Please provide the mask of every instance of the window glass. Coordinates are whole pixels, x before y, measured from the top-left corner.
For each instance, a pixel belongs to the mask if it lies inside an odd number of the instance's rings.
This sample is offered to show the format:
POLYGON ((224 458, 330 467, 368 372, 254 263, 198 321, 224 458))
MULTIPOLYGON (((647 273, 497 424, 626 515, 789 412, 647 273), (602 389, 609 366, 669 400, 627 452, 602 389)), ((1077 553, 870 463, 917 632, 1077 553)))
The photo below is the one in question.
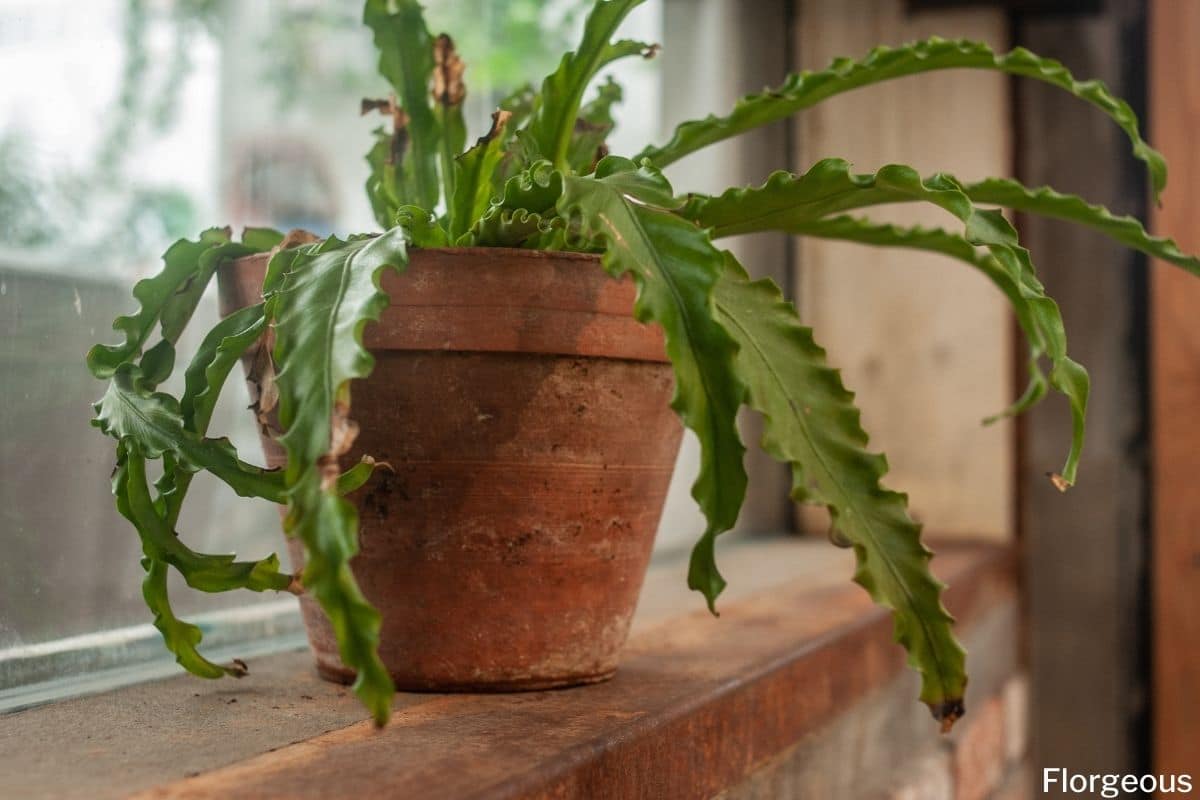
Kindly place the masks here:
MULTIPOLYGON (((134 309, 130 286, 158 269, 158 256, 171 241, 215 224, 303 227, 321 234, 375 229, 362 187, 370 130, 379 122, 358 116, 360 98, 387 94, 374 71, 375 50, 360 20, 361 0, 240 2, 229 0, 0 0, 0 254, 0 690, 7 688, 2 655, 40 643, 150 622, 140 596, 139 547, 135 533, 114 509, 107 481, 113 464, 113 443, 90 428, 91 404, 104 389, 85 370, 83 356, 94 342, 113 342, 112 319, 134 309)), ((589 0, 426 0, 432 29, 455 31, 467 67, 472 136, 481 134, 497 99, 522 82, 540 80, 574 39, 589 0)), ((255 557, 283 549, 276 510, 263 503, 244 500, 200 476, 178 529, 195 549, 255 557)), ((631 60, 613 69, 627 88, 614 150, 629 153, 659 133, 658 67, 631 60)), ((245 458, 256 461, 259 451, 242 384, 231 379, 212 430, 229 434, 245 458)), ((173 599, 181 615, 280 600, 246 593, 204 595, 174 586, 173 599)), ((656 41, 661 33, 661 4, 651 1, 634 13, 624 34, 656 41)), ((196 316, 200 327, 216 319, 212 297, 196 316)))

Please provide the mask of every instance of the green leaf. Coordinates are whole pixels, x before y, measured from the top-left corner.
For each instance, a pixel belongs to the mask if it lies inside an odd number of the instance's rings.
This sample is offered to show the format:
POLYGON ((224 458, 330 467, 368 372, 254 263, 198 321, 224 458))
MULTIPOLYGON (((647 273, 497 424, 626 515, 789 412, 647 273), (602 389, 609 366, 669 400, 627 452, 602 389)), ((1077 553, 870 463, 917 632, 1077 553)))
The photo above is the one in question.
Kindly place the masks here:
POLYGON ((248 589, 253 591, 286 590, 291 585, 292 577, 279 571, 279 559, 274 555, 255 562, 237 562, 234 555, 209 555, 196 552, 187 547, 177 536, 166 519, 161 516, 150 496, 146 478, 144 458, 137 440, 128 440, 119 445, 117 469, 114 473, 113 489, 118 509, 136 528, 141 539, 143 552, 148 559, 175 567, 192 588, 207 592, 221 592, 236 589, 248 589))
POLYGON ((237 242, 223 242, 204 250, 199 256, 194 274, 177 289, 163 306, 160 322, 163 339, 173 344, 177 342, 200 302, 202 296, 222 263, 259 252, 256 248, 237 242))
POLYGON ((277 502, 284 501, 284 484, 281 475, 241 461, 228 439, 210 439, 185 429, 180 404, 168 394, 148 391, 140 385, 137 367, 127 363, 120 366, 112 378, 105 394, 95 406, 96 416, 92 424, 121 442, 134 442, 142 456, 153 458, 169 453, 178 458, 181 467, 193 471, 204 468, 229 485, 241 496, 262 498, 277 502))
POLYGON ((166 339, 161 339, 143 355, 139 363, 142 374, 142 384, 148 388, 153 388, 168 379, 174 370, 176 353, 172 342, 166 339))
POLYGON ((507 210, 523 209, 535 213, 544 214, 548 212, 554 212, 563 192, 563 175, 547 161, 539 161, 506 181, 499 199, 494 205, 507 210))
POLYGON ((223 319, 205 336, 185 373, 185 386, 180 405, 184 428, 202 436, 206 433, 221 390, 230 372, 244 353, 261 338, 267 329, 263 303, 237 310, 223 319))
POLYGON ((540 102, 540 96, 531 84, 525 84, 502 99, 498 104, 498 108, 511 114, 503 136, 504 155, 493 176, 493 187, 498 190, 502 189, 504 184, 534 159, 525 159, 521 147, 517 141, 516 135, 531 117, 540 102))
MULTIPOLYGON (((430 86, 435 66, 433 41, 425 22, 422 8, 416 0, 366 0, 363 21, 374 32, 374 41, 380 55, 379 72, 392 86, 407 117, 407 137, 410 149, 404 162, 404 172, 412 181, 412 194, 401 198, 404 203, 411 203, 431 209, 437 206, 440 194, 438 171, 440 131, 431 103, 430 86)), ((393 158, 393 167, 399 162, 393 158)))
MULTIPOLYGON (((273 555, 259 561, 239 562, 231 555, 206 555, 189 549, 172 530, 193 472, 204 467, 244 495, 282 501, 284 485, 281 475, 241 462, 228 441, 204 438, 216 392, 236 355, 220 375, 215 371, 199 382, 194 361, 186 381, 187 425, 179 402, 154 388, 169 377, 175 365, 175 345, 220 262, 274 247, 282 240, 281 234, 267 229, 247 228, 241 244, 230 242, 227 230, 207 230, 197 242, 179 241, 165 253, 162 273, 138 283, 133 292, 141 307, 136 315, 120 318, 113 326, 127 335, 119 346, 96 346, 89 354, 89 365, 97 376, 110 378, 108 390, 97 406, 93 424, 118 440, 113 489, 118 510, 133 524, 141 539, 147 573, 142 592, 165 642, 184 668, 207 678, 245 674, 244 665, 220 666, 198 654, 201 630, 176 618, 171 609, 166 588, 166 568, 174 565, 191 587, 210 593, 242 588, 256 591, 288 589, 293 577, 279 571, 279 560, 273 555), (145 473, 145 457, 163 457, 164 466, 158 501, 152 500, 145 473), (156 325, 161 327, 162 339, 137 360, 156 325), (213 390, 208 394, 199 392, 200 383, 213 390)), ((260 306, 219 325, 201 346, 197 359, 205 368, 220 360, 220 345, 229 345, 223 334, 262 313, 260 306)))
POLYGON ((506 181, 500 196, 488 208, 467 234, 457 242, 461 245, 499 247, 520 247, 532 238, 549 233, 563 223, 556 216, 556 205, 563 194, 563 176, 548 161, 539 161, 506 181))
POLYGON ((389 300, 379 286, 385 269, 403 270, 407 264, 404 230, 395 227, 379 237, 342 242, 332 238, 315 247, 300 248, 267 298, 267 314, 274 326, 280 425, 285 432, 279 439, 289 455, 285 474, 288 508, 285 529, 304 543, 307 556, 303 582, 320 604, 333 625, 343 662, 358 673, 354 689, 379 725, 388 719, 394 686, 377 653, 380 625, 380 614, 364 599, 348 564, 358 548, 356 509, 338 495, 339 459, 351 445, 357 430, 350 418, 350 381, 370 374, 374 360, 361 344, 366 322, 377 319, 389 300))
POLYGON ((443 227, 434 213, 416 206, 401 206, 394 214, 394 222, 404 229, 409 241, 413 246, 429 248, 450 246, 449 235, 443 227))
POLYGON ((842 159, 830 158, 817 162, 805 173, 797 175, 784 171, 773 172, 762 186, 732 188, 718 196, 695 194, 689 196, 681 213, 686 217, 711 230, 714 238, 773 230, 786 230, 796 224, 821 219, 836 213, 888 203, 929 202, 939 206, 965 222, 975 208, 956 181, 941 173, 923 181, 912 168, 902 165, 886 165, 873 174, 853 174, 850 163, 842 159))
POLYGON ((1040 283, 1028 281, 1022 272, 1023 266, 1018 260, 1006 258, 1003 262, 994 255, 982 250, 964 236, 939 229, 916 227, 906 228, 848 216, 839 216, 797 224, 790 232, 813 237, 855 242, 870 246, 912 249, 942 254, 969 264, 984 275, 1002 291, 1011 304, 1019 325, 1028 340, 1031 352, 1029 360, 1030 383, 1023 395, 1009 408, 984 420, 988 425, 1001 418, 1019 414, 1036 404, 1044 395, 1048 385, 1038 360, 1045 352, 1045 328, 1052 331, 1062 329, 1062 319, 1057 317, 1053 306, 1045 303, 1046 297, 1040 283))
POLYGON ((669 184, 657 170, 645 167, 638 169, 628 160, 608 157, 599 164, 594 177, 566 177, 558 205, 560 216, 578 225, 577 236, 603 248, 603 266, 614 278, 630 273, 639 287, 634 316, 644 323, 655 322, 664 329, 667 351, 675 369, 676 385, 672 405, 686 426, 695 432, 701 444, 701 467, 692 492, 709 524, 694 552, 689 572, 689 586, 704 593, 711 609, 725 583, 715 565, 714 537, 733 526, 745 495, 746 477, 742 461, 744 450, 736 429, 736 415, 746 390, 734 369, 735 344, 714 317, 711 294, 722 269, 722 256, 712 245, 705 232, 655 203, 674 197, 669 184))
POLYGON ((276 291, 292 268, 297 259, 313 254, 319 247, 321 243, 317 242, 307 242, 276 251, 271 255, 263 281, 260 297, 266 298, 276 291))
POLYGON ((1028 213, 1075 222, 1092 228, 1128 247, 1179 266, 1194 274, 1200 275, 1200 259, 1184 253, 1172 239, 1153 236, 1147 232, 1140 221, 1131 216, 1115 216, 1105 206, 1091 204, 1079 196, 1060 193, 1049 187, 1031 189, 1011 179, 991 178, 977 183, 964 185, 963 190, 974 203, 992 204, 1028 213))
POLYGON ((1163 157, 1142 139, 1135 114, 1127 103, 1113 96, 1101 81, 1077 81, 1061 63, 1040 57, 1021 47, 999 55, 981 42, 932 38, 895 48, 879 46, 861 60, 838 58, 825 71, 793 73, 779 87, 740 99, 730 115, 681 123, 666 146, 648 148, 639 155, 661 168, 701 148, 779 120, 843 92, 897 78, 936 70, 960 68, 992 70, 1042 81, 1058 87, 1095 106, 1111 118, 1129 136, 1135 157, 1144 162, 1157 196, 1166 185, 1166 166, 1163 157))
MULTIPOLYGON (((1087 372, 1068 357, 1065 330, 1057 304, 1045 294, 1028 251, 1019 245, 1017 233, 998 211, 978 210, 952 177, 941 173, 923 181, 912 168, 902 165, 887 165, 871 176, 850 174, 848 162, 827 158, 799 177, 783 172, 773 174, 761 187, 732 189, 718 197, 691 196, 681 214, 711 229, 714 237, 772 230, 807 235, 819 230, 819 222, 828 215, 850 209, 897 202, 926 202, 943 208, 964 223, 964 236, 971 244, 984 245, 1008 278, 1001 284, 1029 333, 1036 328, 1040 335, 1033 342, 1033 361, 1044 351, 1051 361, 1049 384, 1068 398, 1074 427, 1071 446, 1060 476, 1051 476, 1060 488, 1074 484, 1083 444, 1088 387, 1087 372), (1007 285, 1014 281, 1017 287, 1015 294, 1007 285)), ((1032 385, 1024 400, 1037 399, 1032 385)), ((1009 412, 1023 408, 1026 403, 1018 402, 1009 412)), ((1034 384, 1040 382, 1040 371, 1033 374, 1034 384)))
POLYGON ((532 249, 559 249, 534 246, 531 242, 541 236, 550 234, 561 222, 555 217, 548 217, 521 209, 509 210, 494 205, 480 222, 458 242, 459 246, 496 247, 528 247, 532 249))
MULTIPOLYGON (((113 346, 98 344, 89 351, 86 360, 94 376, 103 379, 111 377, 119 366, 139 356, 144 345, 170 305, 178 307, 179 303, 172 299, 197 281, 200 271, 200 259, 205 252, 229 241, 229 230, 210 229, 201 234, 198 241, 180 240, 174 243, 163 256, 164 265, 162 271, 153 277, 141 280, 134 286, 133 294, 140 307, 134 315, 118 317, 113 324, 113 329, 122 332, 125 338, 121 344, 113 346)), ((169 327, 174 331, 181 329, 186 320, 170 320, 169 327)))
POLYGON ((715 291, 718 318, 738 344, 737 372, 747 385, 748 404, 764 416, 763 449, 775 458, 793 466, 798 484, 815 483, 819 499, 829 507, 835 528, 852 544, 859 564, 854 578, 876 602, 892 610, 896 638, 909 652, 909 662, 922 676, 921 698, 946 728, 962 715, 966 680, 964 651, 952 634, 952 618, 941 604, 942 585, 929 572, 930 553, 920 541, 920 528, 907 513, 906 496, 886 489, 880 483, 887 470, 886 458, 866 451, 868 437, 861 427, 852 394, 843 387, 838 373, 826 364, 825 355, 775 285, 767 280, 751 282, 732 256, 726 255, 726 270, 715 291))
MULTIPOLYGON (((205 436, 222 388, 229 373, 240 358, 265 332, 266 324, 262 303, 235 312, 221 321, 205 336, 185 373, 185 388, 180 400, 180 413, 184 429, 199 436, 205 436)), ((173 526, 177 522, 193 473, 184 468, 173 458, 164 458, 164 473, 158 484, 163 512, 168 525, 173 526)))
MULTIPOLYGON (((612 37, 630 11, 645 0, 597 0, 586 21, 581 42, 576 50, 565 55, 556 71, 544 79, 540 95, 540 102, 533 114, 528 129, 533 144, 539 154, 560 169, 568 168, 567 158, 575 122, 587 87, 599 70, 616 58, 638 52, 626 42, 611 43, 612 37)), ((640 49, 645 45, 634 43, 640 49)))
POLYGON ((398 170, 397 159, 394 153, 393 135, 386 132, 384 128, 378 127, 372 133, 374 143, 365 157, 369 167, 365 188, 374 217, 384 230, 395 224, 395 215, 404 202, 401 174, 398 170))
POLYGON ((176 617, 170 605, 167 584, 167 564, 151 559, 143 559, 143 565, 147 573, 142 586, 143 599, 154 615, 154 626, 160 631, 167 649, 176 656, 176 662, 190 673, 199 677, 214 679, 226 676, 241 677, 246 674, 245 669, 237 665, 223 666, 210 661, 200 654, 197 648, 203 637, 201 629, 176 617))
POLYGON ((135 441, 118 443, 117 466, 113 478, 113 490, 118 511, 132 523, 139 534, 146 557, 142 562, 148 574, 143 583, 143 598, 154 615, 154 625, 160 632, 168 649, 176 655, 176 662, 197 676, 213 679, 229 674, 239 678, 246 673, 243 665, 222 666, 207 660, 196 649, 202 638, 200 629, 177 618, 171 609, 166 582, 168 564, 175 565, 190 586, 206 591, 225 591, 241 587, 258 591, 289 589, 293 577, 279 572, 278 558, 274 555, 257 562, 235 562, 233 556, 214 556, 195 553, 180 542, 150 499, 146 481, 144 459, 135 441))
POLYGON ((464 235, 483 215, 488 208, 492 197, 492 176, 504 154, 504 143, 503 132, 510 116, 507 111, 495 111, 492 116, 492 127, 471 149, 457 158, 453 166, 456 174, 454 193, 449 208, 449 238, 453 241, 464 235))
POLYGON ((359 463, 342 473, 339 477, 337 485, 337 493, 344 496, 355 491, 363 486, 367 482, 377 469, 382 468, 391 470, 390 466, 385 463, 376 462, 371 456, 364 456, 359 463))
POLYGON ((274 229, 257 227, 245 227, 243 231, 241 238, 243 244, 256 252, 266 252, 280 245, 285 238, 283 233, 274 229))

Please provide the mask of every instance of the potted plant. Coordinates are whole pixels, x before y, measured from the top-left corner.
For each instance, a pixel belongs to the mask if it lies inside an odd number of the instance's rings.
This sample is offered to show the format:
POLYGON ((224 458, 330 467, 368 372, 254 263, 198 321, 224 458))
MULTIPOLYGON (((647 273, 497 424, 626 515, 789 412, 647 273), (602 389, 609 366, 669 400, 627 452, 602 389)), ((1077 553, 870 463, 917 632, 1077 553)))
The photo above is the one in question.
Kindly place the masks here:
POLYGON ((1031 407, 1051 388, 1068 397, 1075 425, 1065 466, 1051 477, 1061 490, 1073 484, 1083 441, 1088 374, 1067 355, 1062 318, 998 206, 1071 220, 1199 274, 1200 262, 1137 223, 1075 197, 998 178, 972 184, 894 164, 863 176, 836 158, 717 196, 677 193, 659 170, 685 155, 862 86, 935 69, 988 69, 1048 82, 1102 110, 1127 134, 1157 193, 1165 187, 1165 162, 1141 137, 1133 112, 1098 82, 1078 82, 1059 64, 1020 49, 1001 55, 976 42, 930 39, 790 76, 777 88, 744 98, 728 115, 683 123, 669 142, 624 159, 606 150, 618 88, 609 81, 587 100, 588 85, 616 58, 653 56, 655 46, 613 38, 637 0, 596 0, 579 45, 542 84, 505 99, 484 136, 467 148, 462 64, 448 35, 430 36, 417 0, 366 0, 365 11, 393 97, 363 103, 391 124, 376 131, 366 189, 383 232, 337 240, 248 228, 238 242, 215 228, 167 250, 162 271, 133 287, 139 310, 114 322, 124 341, 90 351, 89 369, 109 387, 96 406, 95 425, 117 440, 113 488, 118 508, 139 532, 144 554, 144 595, 167 646, 187 670, 207 678, 242 674, 244 664, 217 665, 199 654, 200 630, 173 615, 165 587, 169 568, 199 591, 285 590, 299 593, 322 674, 349 681, 378 724, 387 721, 393 689, 530 689, 597 680, 611 674, 635 604, 681 431, 675 416, 701 440, 701 467, 692 491, 708 522, 693 552, 687 580, 712 606, 725 585, 715 563, 714 542, 736 519, 747 487, 735 417, 743 403, 764 416, 763 449, 793 467, 795 499, 829 506, 837 535, 857 555, 856 581, 893 613, 896 637, 923 678, 921 698, 947 729, 962 713, 966 663, 904 495, 883 488, 886 459, 869 451, 852 396, 774 283, 754 280, 718 240, 734 234, 774 231, 943 253, 983 273, 1004 292, 1029 343, 1030 385, 1006 415, 1031 407), (284 573, 275 555, 254 562, 194 552, 174 530, 192 477, 209 470, 241 495, 280 503, 298 574, 284 573), (207 429, 218 394, 237 362, 245 362, 270 468, 251 465, 207 429), (176 366, 175 344, 215 274, 225 313, 191 357, 178 398, 158 390, 176 366), (870 205, 930 202, 956 217, 958 230, 883 226, 853 213, 870 205), (161 458, 163 474, 151 487, 146 464, 161 458))

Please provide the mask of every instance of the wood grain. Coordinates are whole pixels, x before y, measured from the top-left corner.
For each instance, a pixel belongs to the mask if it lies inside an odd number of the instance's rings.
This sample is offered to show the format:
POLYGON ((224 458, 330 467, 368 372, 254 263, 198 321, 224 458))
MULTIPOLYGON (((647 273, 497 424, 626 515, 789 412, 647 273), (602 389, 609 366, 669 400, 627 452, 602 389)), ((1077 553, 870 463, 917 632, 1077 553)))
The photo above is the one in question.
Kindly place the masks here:
MULTIPOLYGON (((966 266, 936 255, 806 239, 798 240, 798 297, 801 314, 857 396, 873 448, 887 453, 892 469, 887 484, 909 494, 914 515, 939 535, 1006 539, 1012 532, 1012 430, 1008 422, 982 428, 980 419, 1006 406, 1012 399, 1010 317, 1004 300, 986 280, 966 266)), ((1010 172, 1008 85, 1003 76, 971 71, 946 71, 897 80, 835 98, 798 116, 798 170, 833 155, 851 160, 857 172, 870 172, 888 163, 910 163, 925 175, 942 169, 969 179, 1010 172)), ((862 57, 876 43, 899 44, 933 34, 984 40, 999 48, 1007 44, 1005 15, 986 9, 908 15, 903 0, 807 0, 798 6, 796 34, 797 68, 821 69, 836 56, 862 57)), ((896 223, 953 226, 957 223, 942 211, 914 206, 885 208, 868 216, 896 223)), ((824 531, 824 525, 808 516, 806 527, 824 531)))
MULTIPOLYGON (((1195 774, 1200 761, 1200 490, 1196 478, 1200 470, 1200 279, 1162 265, 1152 274, 1152 356, 1154 584, 1154 771, 1195 774)), ((1155 218, 1157 233, 1175 236, 1185 251, 1200 252, 1200 150, 1195 146, 1200 113, 1200 5, 1194 0, 1154 0, 1151 5, 1151 118, 1155 143, 1165 154, 1171 166, 1171 185, 1155 218)))
MULTIPOLYGON (((740 782, 773 757, 841 715, 902 673, 905 656, 892 640, 889 616, 852 585, 818 589, 796 582, 727 606, 719 622, 703 611, 675 618, 634 637, 618 676, 609 683, 570 691, 478 696, 432 696, 418 704, 399 708, 388 728, 377 732, 364 722, 138 795, 142 798, 302 798, 349 797, 696 798, 709 797, 740 782)), ((947 604, 966 625, 974 624, 1013 599, 1011 552, 995 547, 958 547, 938 561, 940 575, 952 583, 947 604)), ((985 663, 975 676, 982 691, 995 692, 1001 679, 985 663)), ((934 722, 929 720, 928 737, 936 738, 934 722)))

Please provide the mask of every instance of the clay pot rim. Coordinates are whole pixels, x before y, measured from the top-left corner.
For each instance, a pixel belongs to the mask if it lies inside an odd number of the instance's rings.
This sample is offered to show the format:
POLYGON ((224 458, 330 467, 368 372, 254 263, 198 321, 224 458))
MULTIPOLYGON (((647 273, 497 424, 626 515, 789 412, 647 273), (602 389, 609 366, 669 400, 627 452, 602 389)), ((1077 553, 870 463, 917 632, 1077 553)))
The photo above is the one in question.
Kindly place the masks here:
MULTIPOLYGON (((600 254, 571 251, 545 250, 526 248, 475 246, 425 247, 410 245, 408 249, 412 251, 432 252, 471 256, 483 256, 495 253, 503 253, 520 258, 539 259, 568 260, 593 263, 599 263, 601 258, 600 254)), ((232 259, 232 263, 272 257, 274 250, 251 254, 232 259)))
POLYGON ((586 253, 571 251, 544 250, 525 248, 517 248, 474 246, 464 246, 462 247, 440 247, 432 248, 412 247, 413 250, 432 251, 466 255, 485 255, 496 252, 503 252, 526 258, 550 258, 558 260, 572 260, 598 262, 601 258, 600 254, 586 253))
MULTIPOLYGON (((379 287, 389 295, 389 303, 378 320, 364 330, 363 344, 370 350, 407 350, 536 353, 670 363, 661 327, 640 322, 634 312, 638 289, 633 274, 615 278, 603 268, 600 254, 504 247, 411 248, 410 263, 433 271, 385 271, 379 287), (477 283, 501 294, 481 299, 470 290, 477 283), (474 318, 487 313, 494 324, 481 327, 474 318)), ((237 283, 251 282, 260 285, 272 254, 264 252, 225 261, 219 268, 219 278, 237 283)), ((241 304, 232 300, 223 306, 229 310, 241 304)))

